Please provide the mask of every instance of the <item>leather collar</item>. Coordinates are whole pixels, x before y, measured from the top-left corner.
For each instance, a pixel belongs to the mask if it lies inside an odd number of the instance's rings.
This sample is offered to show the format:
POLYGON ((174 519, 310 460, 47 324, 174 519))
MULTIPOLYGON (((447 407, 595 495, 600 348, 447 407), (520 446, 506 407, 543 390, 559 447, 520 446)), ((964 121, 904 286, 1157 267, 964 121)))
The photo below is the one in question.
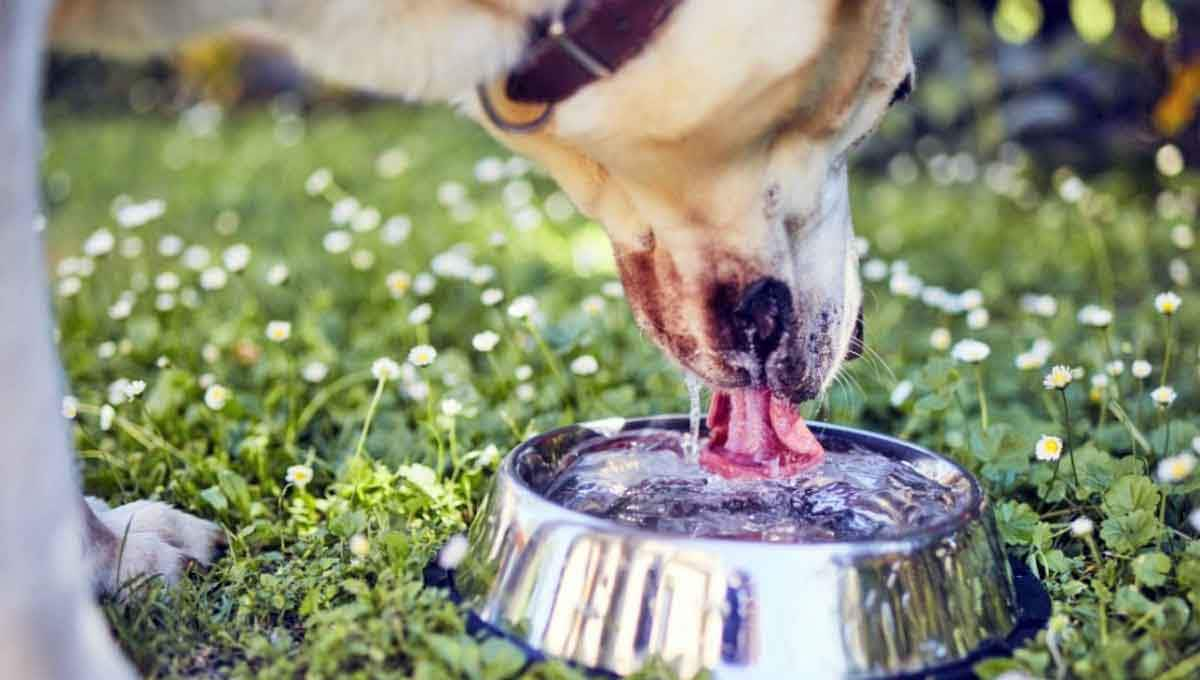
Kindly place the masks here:
POLYGON ((600 78, 610 75, 642 51, 681 0, 573 0, 561 15, 533 20, 530 43, 521 61, 509 74, 505 88, 506 96, 513 101, 523 103, 555 104, 568 98, 580 89, 600 78))

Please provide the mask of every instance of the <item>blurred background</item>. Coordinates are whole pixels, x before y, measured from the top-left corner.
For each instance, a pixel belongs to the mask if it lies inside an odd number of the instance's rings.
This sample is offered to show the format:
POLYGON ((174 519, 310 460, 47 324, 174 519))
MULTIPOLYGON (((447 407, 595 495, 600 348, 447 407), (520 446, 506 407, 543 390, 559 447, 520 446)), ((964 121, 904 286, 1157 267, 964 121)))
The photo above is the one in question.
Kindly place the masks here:
MULTIPOLYGON (((948 149, 986 157, 997 155, 1005 142, 1017 143, 1052 167, 1068 163, 1083 173, 1101 171, 1114 164, 1165 164, 1167 174, 1200 156, 1200 127, 1195 116, 1200 89, 1200 2, 1189 0, 994 0, 980 1, 924 0, 916 2, 914 47, 920 80, 912 103, 889 116, 884 130, 864 152, 859 163, 881 166, 901 151, 916 151, 926 160, 948 149)), ((277 47, 248 38, 230 37, 195 41, 171 57, 133 67, 80 56, 56 56, 50 63, 47 97, 62 112, 111 108, 174 115, 201 101, 229 108, 272 106, 295 115, 323 108, 357 109, 379 104, 377 97, 306 79, 277 47)), ((217 109, 207 106, 194 113, 199 125, 217 109)), ((971 172, 950 164, 947 172, 971 172)))

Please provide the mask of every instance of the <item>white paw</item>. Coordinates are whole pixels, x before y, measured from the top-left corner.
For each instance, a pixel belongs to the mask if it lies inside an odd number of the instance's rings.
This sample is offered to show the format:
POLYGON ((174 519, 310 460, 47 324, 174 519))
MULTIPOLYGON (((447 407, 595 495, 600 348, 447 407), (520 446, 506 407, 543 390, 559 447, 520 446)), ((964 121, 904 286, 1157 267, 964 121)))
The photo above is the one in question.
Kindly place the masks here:
POLYGON ((224 541, 224 534, 218 525, 177 510, 164 503, 148 501, 136 501, 110 510, 90 503, 98 517, 116 539, 105 549, 97 551, 98 563, 95 568, 96 587, 105 592, 114 592, 133 579, 160 577, 170 584, 177 582, 186 566, 192 562, 208 566, 224 541))

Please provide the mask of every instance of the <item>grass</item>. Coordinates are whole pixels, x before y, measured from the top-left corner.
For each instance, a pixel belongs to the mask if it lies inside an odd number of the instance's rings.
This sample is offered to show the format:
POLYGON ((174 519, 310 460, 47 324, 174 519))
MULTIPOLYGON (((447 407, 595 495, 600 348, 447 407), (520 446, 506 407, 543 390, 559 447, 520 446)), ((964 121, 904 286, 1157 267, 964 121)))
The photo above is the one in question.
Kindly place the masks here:
MULTIPOLYGON (((556 187, 537 173, 486 185, 473 178, 481 157, 509 158, 480 132, 444 111, 386 107, 351 114, 325 109, 303 119, 279 111, 231 115, 212 134, 160 114, 83 116, 52 110, 45 167, 50 258, 60 292, 56 304, 70 393, 81 403, 73 427, 86 490, 113 503, 156 497, 223 524, 231 540, 229 555, 170 590, 152 581, 132 584, 138 596, 104 603, 113 628, 130 657, 148 676, 504 678, 523 670, 512 646, 468 637, 460 611, 440 592, 422 587, 421 572, 443 543, 471 522, 500 452, 533 433, 586 418, 684 411, 687 393, 680 375, 638 333, 612 285, 614 274, 601 229, 576 215, 520 231, 520 205, 543 206, 556 187), (407 215, 412 231, 402 243, 390 244, 400 227, 351 230, 347 252, 327 253, 333 205, 350 195, 387 217, 407 215), (235 242, 250 246, 249 265, 210 291, 184 262, 203 254, 162 255, 158 245, 168 234, 209 250, 212 267, 235 242), (166 215, 134 229, 117 226, 112 207, 120 196, 166 199, 166 215), (371 368, 381 356, 405 363, 413 346, 435 347, 437 360, 378 381, 371 368), (114 380, 145 380, 146 392, 116 405, 114 422, 104 430, 99 415, 114 380), (113 252, 83 262, 76 258, 99 227, 117 237, 113 252), (537 299, 533 318, 514 319, 506 308, 523 294, 537 299), (310 196, 305 182, 319 166, 331 170, 333 184, 310 196), (264 332, 273 319, 291 323, 287 339, 274 343, 264 332), (472 338, 487 329, 499 337, 491 352, 476 351, 472 338), (289 270, 285 284, 268 283, 268 271, 280 263, 289 270), (417 295, 431 267, 439 271, 432 293, 417 295), (504 301, 486 307, 480 295, 494 286, 504 301), (296 465, 312 469, 312 481, 296 485, 296 465), (111 308, 127 290, 128 314, 111 308)), ((1200 493, 1194 471, 1171 483, 1155 474, 1159 460, 1190 447, 1196 426, 1199 303, 1183 276, 1196 257, 1176 225, 1194 220, 1195 176, 1178 178, 1173 190, 1158 196, 1146 180, 1123 172, 1092 180, 1082 201, 1067 203, 1055 191, 1068 176, 1042 177, 1018 162, 991 169, 990 179, 951 183, 862 175, 853 186, 858 228, 871 245, 866 313, 871 358, 858 362, 809 415, 895 433, 951 455, 979 475, 991 495, 1006 544, 1045 580, 1056 604, 1052 626, 1013 658, 979 667, 985 677, 1017 670, 1036 676, 1192 678, 1200 669, 1200 544, 1189 518, 1200 493), (989 344, 990 356, 980 364, 955 363, 948 348, 968 336, 989 344), (1041 388, 1050 363, 1087 371, 1059 395, 1041 388), (1089 302, 1117 311, 1108 330, 1081 325, 1075 313, 1089 302), (1067 440, 1058 463, 1035 459, 1035 444, 1043 433, 1067 440), (1169 288, 1181 293, 1183 305, 1169 320, 1154 309, 1153 296, 1169 288), (1052 296, 1055 313, 1041 317, 1022 308, 1029 292, 1052 296), (1172 384, 1179 397, 1169 408, 1154 407, 1147 394, 1161 384, 1172 384), (1124 371, 1093 388, 1091 379, 1117 358, 1124 371), (977 290, 988 321, 959 309, 977 290), (1150 378, 1134 379, 1129 368, 1140 357, 1154 365, 1150 378), (1038 337, 1053 341, 1054 350, 1028 355, 1038 337), (1094 521, 1091 533, 1070 530, 1080 516, 1094 521), (1022 352, 1030 371, 1013 367, 1022 352)), ((524 668, 527 678, 577 677, 561 664, 524 668)))

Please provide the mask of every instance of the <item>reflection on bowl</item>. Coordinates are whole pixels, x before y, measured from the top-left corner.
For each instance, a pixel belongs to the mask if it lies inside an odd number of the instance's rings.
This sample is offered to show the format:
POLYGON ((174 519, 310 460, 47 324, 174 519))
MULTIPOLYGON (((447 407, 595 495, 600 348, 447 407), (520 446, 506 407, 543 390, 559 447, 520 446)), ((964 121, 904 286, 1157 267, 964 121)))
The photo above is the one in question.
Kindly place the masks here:
POLYGON ((687 430, 684 416, 628 420, 613 419, 559 429, 524 442, 504 459, 487 499, 471 528, 469 551, 455 578, 466 603, 484 621, 553 656, 621 674, 639 669, 649 658, 664 658, 684 677, 709 668, 720 678, 858 678, 910 673, 959 662, 987 643, 1007 638, 1020 617, 1011 574, 986 498, 970 474, 950 461, 913 445, 864 431, 814 423, 810 427, 828 449, 862 448, 909 464, 927 478, 942 482, 960 496, 945 520, 886 538, 796 543, 691 536, 633 528, 559 506, 543 496, 565 467, 606 438, 649 430, 687 430))

